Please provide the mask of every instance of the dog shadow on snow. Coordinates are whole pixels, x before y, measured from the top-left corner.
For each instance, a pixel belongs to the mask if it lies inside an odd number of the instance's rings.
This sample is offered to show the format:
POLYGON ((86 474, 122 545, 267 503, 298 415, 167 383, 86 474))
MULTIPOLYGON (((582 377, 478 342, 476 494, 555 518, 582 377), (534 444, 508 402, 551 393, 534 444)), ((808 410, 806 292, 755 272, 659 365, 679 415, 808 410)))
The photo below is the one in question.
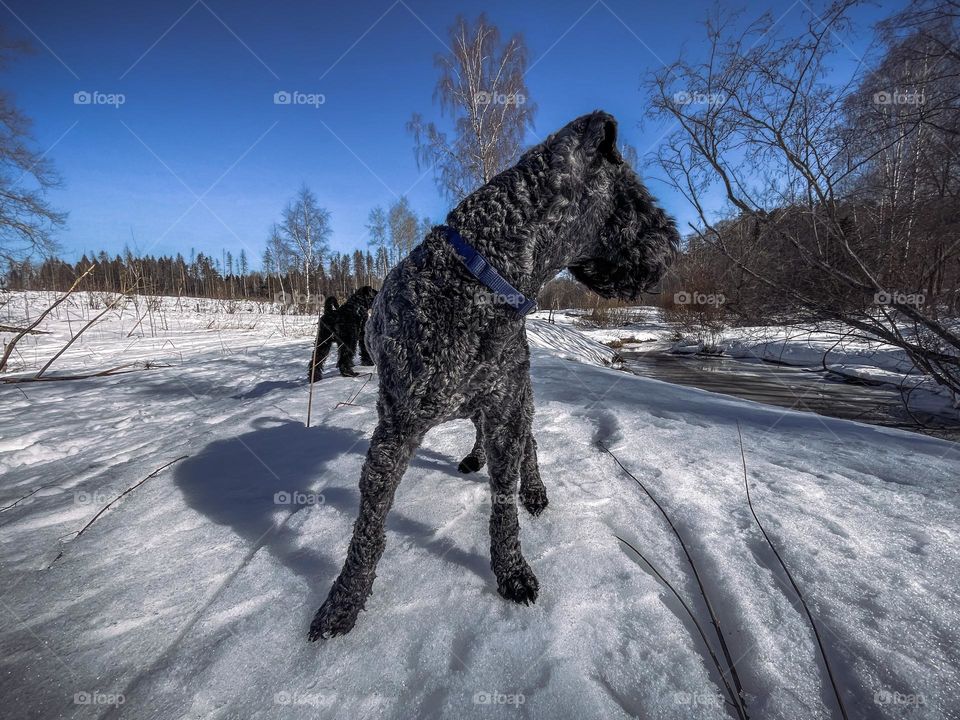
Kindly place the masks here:
MULTIPOLYGON (((189 506, 217 524, 228 527, 252 547, 259 544, 283 565, 312 584, 325 586, 334 579, 346 554, 349 533, 330 547, 322 548, 308 536, 302 537, 296 520, 279 526, 289 512, 309 512, 320 493, 323 504, 355 519, 359 505, 358 479, 369 442, 369 435, 354 430, 328 426, 305 428, 302 423, 278 418, 262 418, 256 421, 252 432, 215 441, 177 466, 174 481, 189 506), (356 455, 346 478, 327 476, 331 464, 345 455, 356 455)), ((443 519, 429 525, 392 511, 386 529, 403 535, 444 561, 458 564, 487 580, 488 568, 485 559, 433 538, 443 519)), ((416 488, 418 470, 440 470, 462 482, 486 482, 484 477, 464 476, 456 472, 456 459, 422 448, 412 460, 406 475, 407 488, 416 488)))

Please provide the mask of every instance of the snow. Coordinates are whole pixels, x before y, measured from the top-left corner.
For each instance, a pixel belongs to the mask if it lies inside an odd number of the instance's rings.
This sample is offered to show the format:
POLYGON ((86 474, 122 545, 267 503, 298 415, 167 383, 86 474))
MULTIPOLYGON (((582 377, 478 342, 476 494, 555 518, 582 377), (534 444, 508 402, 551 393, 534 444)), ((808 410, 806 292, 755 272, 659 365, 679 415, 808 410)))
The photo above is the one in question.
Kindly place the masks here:
MULTIPOLYGON (((0 608, 0 697, 5 717, 248 718, 572 717, 730 718, 716 697, 721 686, 694 629, 671 594, 614 534, 637 546, 707 620, 688 567, 657 509, 597 445, 601 440, 662 501, 691 547, 729 637, 753 719, 838 717, 813 634, 746 506, 735 423, 743 428, 753 502, 816 616, 852 718, 950 718, 960 716, 960 613, 956 605, 960 525, 958 445, 914 434, 770 407, 635 376, 604 365, 610 356, 567 324, 529 323, 539 456, 551 506, 537 519, 520 510, 523 551, 541 582, 536 606, 511 605, 499 597, 489 563, 487 474, 461 476, 455 466, 474 441, 470 422, 452 422, 430 431, 398 491, 373 595, 352 634, 317 644, 306 642, 307 629, 343 559, 358 502, 357 479, 375 419, 376 378, 328 376, 314 387, 312 428, 304 428, 312 319, 167 301, 128 338, 138 318, 132 307, 98 325, 53 367, 52 374, 147 359, 167 366, 109 378, 0 386, 4 411, 0 423, 0 608), (78 538, 73 535, 118 494, 180 455, 188 455, 117 502, 78 538)), ((66 338, 66 309, 26 345, 19 368, 35 370, 66 338)), ((72 328, 86 309, 73 307, 72 328)))

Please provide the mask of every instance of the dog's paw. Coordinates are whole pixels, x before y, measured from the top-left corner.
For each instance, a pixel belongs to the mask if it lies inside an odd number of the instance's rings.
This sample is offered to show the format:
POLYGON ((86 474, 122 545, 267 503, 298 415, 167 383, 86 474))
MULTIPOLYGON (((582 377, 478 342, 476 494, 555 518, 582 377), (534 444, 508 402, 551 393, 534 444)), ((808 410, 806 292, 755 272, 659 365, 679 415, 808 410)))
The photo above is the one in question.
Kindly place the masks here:
POLYGON ((505 598, 520 604, 528 605, 536 602, 539 589, 539 583, 533 572, 524 561, 523 564, 512 570, 503 578, 498 580, 498 591, 505 598))
POLYGON ((322 638, 327 639, 350 632, 356 623, 358 611, 333 603, 328 598, 317 612, 313 618, 309 632, 309 640, 312 642, 322 638))
POLYGON ((544 487, 541 485, 531 488, 525 487, 521 484, 519 495, 523 507, 533 516, 539 516, 548 505, 549 501, 544 487))
POLYGON ((458 467, 459 472, 466 474, 478 471, 485 465, 476 455, 471 454, 463 458, 458 467))
POLYGON ((344 377, 357 377, 358 373, 351 368, 339 368, 340 374, 344 377))

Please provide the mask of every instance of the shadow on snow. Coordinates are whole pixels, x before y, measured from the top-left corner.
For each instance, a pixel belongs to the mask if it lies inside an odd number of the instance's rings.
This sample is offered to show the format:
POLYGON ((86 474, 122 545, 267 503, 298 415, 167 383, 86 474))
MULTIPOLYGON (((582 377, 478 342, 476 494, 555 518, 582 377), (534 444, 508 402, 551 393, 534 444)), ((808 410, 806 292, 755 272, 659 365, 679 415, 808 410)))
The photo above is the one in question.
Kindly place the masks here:
MULTIPOLYGON (((329 473, 331 465, 345 455, 365 456, 369 439, 358 430, 329 426, 306 428, 301 423, 273 417, 256 419, 253 430, 235 437, 216 440, 177 466, 174 482, 189 506, 219 525, 229 527, 253 549, 261 546, 282 564, 312 585, 330 583, 338 569, 350 537, 321 552, 289 522, 283 522, 288 512, 310 511, 310 494, 323 494, 322 503, 354 519, 360 503, 356 484, 360 470, 360 456, 349 464, 355 467, 348 472, 329 473)), ((429 525, 405 516, 394 508, 387 523, 387 531, 399 533, 446 562, 457 564, 485 579, 491 574, 486 559, 434 538, 440 523, 429 525)), ((415 489, 419 470, 440 471, 462 482, 468 479, 456 472, 456 460, 421 447, 406 474, 404 483, 415 489)), ((470 480, 486 482, 485 477, 470 476, 470 480)))

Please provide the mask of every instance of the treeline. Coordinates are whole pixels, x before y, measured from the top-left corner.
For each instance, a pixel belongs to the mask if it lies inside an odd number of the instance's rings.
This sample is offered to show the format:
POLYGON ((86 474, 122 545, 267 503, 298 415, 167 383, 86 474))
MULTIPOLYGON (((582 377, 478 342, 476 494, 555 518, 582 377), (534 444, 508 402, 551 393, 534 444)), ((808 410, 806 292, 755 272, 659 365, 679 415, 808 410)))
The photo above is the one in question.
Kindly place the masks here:
POLYGON ((2 283, 10 290, 66 290, 95 263, 96 267, 83 281, 79 290, 119 292, 134 292, 138 294, 233 299, 271 300, 306 311, 313 311, 318 300, 330 295, 345 297, 364 285, 379 287, 391 268, 417 245, 432 225, 426 217, 418 219, 404 196, 386 209, 377 207, 370 212, 368 224, 368 248, 344 253, 330 251, 331 217, 305 184, 283 210, 280 221, 272 227, 263 252, 259 269, 253 269, 245 249, 235 256, 232 252, 222 251, 219 256, 192 251, 187 259, 183 255, 137 256, 128 248, 121 254, 111 256, 104 251, 86 254, 75 264, 52 256, 39 262, 29 257, 19 261, 10 260, 2 283))
POLYGON ((287 304, 306 304, 319 297, 330 295, 346 296, 362 285, 379 286, 390 266, 370 252, 357 250, 350 254, 332 253, 310 273, 309 284, 305 273, 295 268, 269 272, 249 269, 246 253, 242 251, 236 258, 226 251, 218 259, 203 253, 191 253, 189 260, 180 255, 135 257, 130 251, 110 257, 105 251, 85 256, 75 263, 53 258, 35 263, 29 260, 13 265, 6 275, 6 283, 9 290, 67 290, 93 263, 97 266, 83 281, 78 290, 120 292, 134 292, 138 294, 212 298, 281 301, 287 304))

